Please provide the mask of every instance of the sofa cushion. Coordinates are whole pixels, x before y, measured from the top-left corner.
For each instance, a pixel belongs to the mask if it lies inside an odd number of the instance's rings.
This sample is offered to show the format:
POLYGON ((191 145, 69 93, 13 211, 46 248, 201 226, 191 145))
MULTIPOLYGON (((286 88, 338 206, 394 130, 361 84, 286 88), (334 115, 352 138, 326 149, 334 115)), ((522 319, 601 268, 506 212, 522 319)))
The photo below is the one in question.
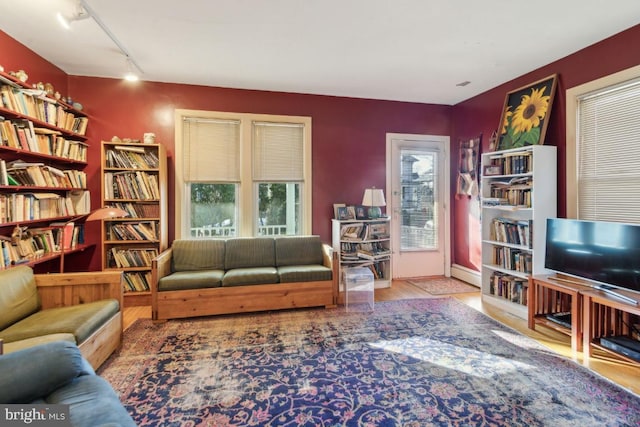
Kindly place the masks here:
POLYGON ((326 281, 332 279, 332 270, 329 268, 322 265, 312 264, 314 265, 298 265, 277 267, 281 283, 316 281, 326 281))
POLYGON ((0 329, 3 329, 12 324, 30 315, 38 310, 40 306, 34 275, 32 269, 27 266, 20 266, 0 271, 0 329))
POLYGON ((234 238, 226 240, 225 261, 225 270, 253 267, 275 267, 275 253, 274 238, 269 238, 258 237, 254 238, 234 238))
POLYGON ((6 354, 43 344, 56 341, 66 341, 76 345, 76 343, 74 335, 69 333, 58 333, 54 334, 49 334, 17 341, 6 343, 4 343, 3 349, 5 354, 6 354))
POLYGON ((56 333, 72 333, 79 344, 85 341, 89 336, 103 325, 106 321, 119 312, 119 303, 114 298, 66 307, 58 307, 39 311, 1 331, 0 336, 7 342, 11 342, 56 333))
POLYGON ((57 389, 47 396, 45 400, 49 404, 62 404, 69 405, 69 416, 71 424, 75 426, 114 426, 123 427, 136 425, 120 401, 118 396, 106 380, 96 375, 84 375, 76 378, 68 384, 57 389))
POLYGON ((279 279, 276 267, 254 267, 252 268, 238 268, 227 271, 224 276, 222 282, 223 287, 248 285, 261 284, 271 284, 278 283, 279 279))
POLYGON ((222 284, 222 279, 224 274, 224 270, 201 270, 197 271, 178 271, 162 278, 158 282, 158 291, 167 291, 193 289, 204 288, 211 288, 220 287, 222 284))
POLYGON ((88 367, 76 345, 65 341, 56 341, 0 356, 0 403, 29 403, 48 395, 56 389, 70 383, 76 376, 94 373, 89 366, 88 367))
POLYGON ((319 236, 284 236, 275 238, 276 266, 300 265, 323 264, 323 259, 322 244, 319 236))
POLYGON ((225 244, 224 240, 208 239, 203 239, 199 240, 175 240, 172 244, 172 271, 216 270, 223 270, 225 263, 225 244))

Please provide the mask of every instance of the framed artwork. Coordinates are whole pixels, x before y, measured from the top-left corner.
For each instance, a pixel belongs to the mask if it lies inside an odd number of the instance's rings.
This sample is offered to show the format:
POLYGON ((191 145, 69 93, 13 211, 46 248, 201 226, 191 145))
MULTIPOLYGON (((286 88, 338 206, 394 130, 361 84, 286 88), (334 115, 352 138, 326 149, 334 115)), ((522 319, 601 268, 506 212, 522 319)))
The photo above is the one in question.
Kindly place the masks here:
POLYGON ((333 203, 334 214, 334 218, 337 219, 341 219, 339 213, 339 208, 341 207, 345 207, 347 206, 343 203, 335 203, 334 205, 333 203))
POLYGON ((498 150, 522 147, 529 145, 543 144, 557 83, 557 73, 541 80, 507 93, 499 124, 498 150))
POLYGON ((478 137, 473 139, 460 141, 459 165, 457 187, 457 196, 471 196, 478 193, 478 169, 479 151, 481 144, 482 134, 478 137))
POLYGON ((337 219, 341 220, 345 220, 350 219, 348 213, 347 207, 345 206, 339 206, 337 209, 337 219))
POLYGON ((347 208, 347 219, 355 219, 356 217, 356 213, 355 206, 351 205, 348 205, 347 208))
POLYGON ((356 205, 355 208, 355 215, 356 219, 361 220, 367 219, 368 218, 367 211, 366 207, 362 205, 356 205))

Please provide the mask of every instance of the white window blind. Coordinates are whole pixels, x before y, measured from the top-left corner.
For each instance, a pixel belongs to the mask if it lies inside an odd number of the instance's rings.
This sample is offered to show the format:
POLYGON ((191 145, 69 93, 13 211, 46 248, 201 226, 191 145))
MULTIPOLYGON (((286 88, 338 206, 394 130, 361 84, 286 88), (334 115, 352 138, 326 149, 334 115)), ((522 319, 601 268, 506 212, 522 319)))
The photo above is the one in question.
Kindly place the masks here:
POLYGON ((191 118, 184 118, 183 139, 184 149, 183 160, 184 180, 188 182, 240 182, 240 122, 236 120, 226 120, 191 118))
POLYGON ((300 124, 253 122, 253 177, 254 181, 280 182, 285 181, 303 181, 304 177, 304 126, 300 124))
POLYGON ((577 163, 578 167, 578 206, 577 215, 579 219, 640 223, 640 79, 596 92, 579 98, 578 137, 577 163))

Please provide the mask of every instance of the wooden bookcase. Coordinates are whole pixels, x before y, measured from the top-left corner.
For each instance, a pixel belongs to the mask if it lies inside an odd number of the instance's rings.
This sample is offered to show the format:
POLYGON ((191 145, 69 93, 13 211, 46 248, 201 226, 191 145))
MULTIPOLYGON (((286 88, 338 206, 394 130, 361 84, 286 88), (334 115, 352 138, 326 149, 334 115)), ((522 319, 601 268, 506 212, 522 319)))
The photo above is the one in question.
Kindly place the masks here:
POLYGON ((483 300, 523 319, 528 317, 527 304, 529 276, 549 272, 544 268, 546 219, 557 216, 557 171, 556 146, 533 145, 520 148, 491 152, 482 154, 481 202, 482 256, 481 276, 482 280, 481 294, 483 300))
POLYGON ((151 281, 151 260, 167 247, 167 164, 165 147, 160 144, 146 144, 103 141, 101 148, 102 205, 121 208, 129 213, 128 217, 103 220, 102 227, 102 270, 124 270, 124 296, 125 306, 151 305, 151 298, 149 288, 151 281))
POLYGON ((1 71, 0 73, 0 268, 10 268, 15 265, 26 264, 41 272, 61 271, 64 267, 64 257, 85 249, 87 245, 83 244, 82 216, 90 212, 90 197, 86 187, 86 173, 82 170, 86 167, 87 143, 85 134, 89 119, 86 114, 61 101, 49 96, 46 91, 34 88, 1 71), (63 246, 60 241, 64 234, 68 244, 63 246), (11 238, 12 234, 21 238, 11 238))
POLYGON ((350 267, 366 267, 371 269, 374 277, 374 287, 379 288, 385 288, 391 285, 391 255, 390 220, 387 216, 382 218, 363 220, 332 220, 332 246, 337 255, 338 265, 339 287, 344 292, 343 269, 350 267))

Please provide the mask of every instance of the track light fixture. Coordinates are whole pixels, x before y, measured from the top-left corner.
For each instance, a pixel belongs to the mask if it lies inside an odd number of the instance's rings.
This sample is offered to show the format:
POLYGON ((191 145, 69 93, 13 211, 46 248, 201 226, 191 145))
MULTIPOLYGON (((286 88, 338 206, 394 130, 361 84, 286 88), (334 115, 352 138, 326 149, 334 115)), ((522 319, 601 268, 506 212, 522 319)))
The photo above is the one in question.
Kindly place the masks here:
POLYGON ((85 19, 91 17, 118 48, 125 57, 127 72, 124 77, 128 81, 135 81, 139 80, 139 74, 143 74, 142 70, 127 50, 115 36, 92 8, 88 5, 86 0, 78 0, 76 11, 71 16, 66 16, 61 13, 57 13, 57 19, 64 28, 70 29, 70 24, 74 21, 85 19))
POLYGON ((64 15, 58 11, 57 18, 59 22, 65 29, 70 30, 72 22, 81 20, 86 19, 90 17, 89 13, 83 8, 81 4, 78 3, 75 11, 70 15, 64 15))

